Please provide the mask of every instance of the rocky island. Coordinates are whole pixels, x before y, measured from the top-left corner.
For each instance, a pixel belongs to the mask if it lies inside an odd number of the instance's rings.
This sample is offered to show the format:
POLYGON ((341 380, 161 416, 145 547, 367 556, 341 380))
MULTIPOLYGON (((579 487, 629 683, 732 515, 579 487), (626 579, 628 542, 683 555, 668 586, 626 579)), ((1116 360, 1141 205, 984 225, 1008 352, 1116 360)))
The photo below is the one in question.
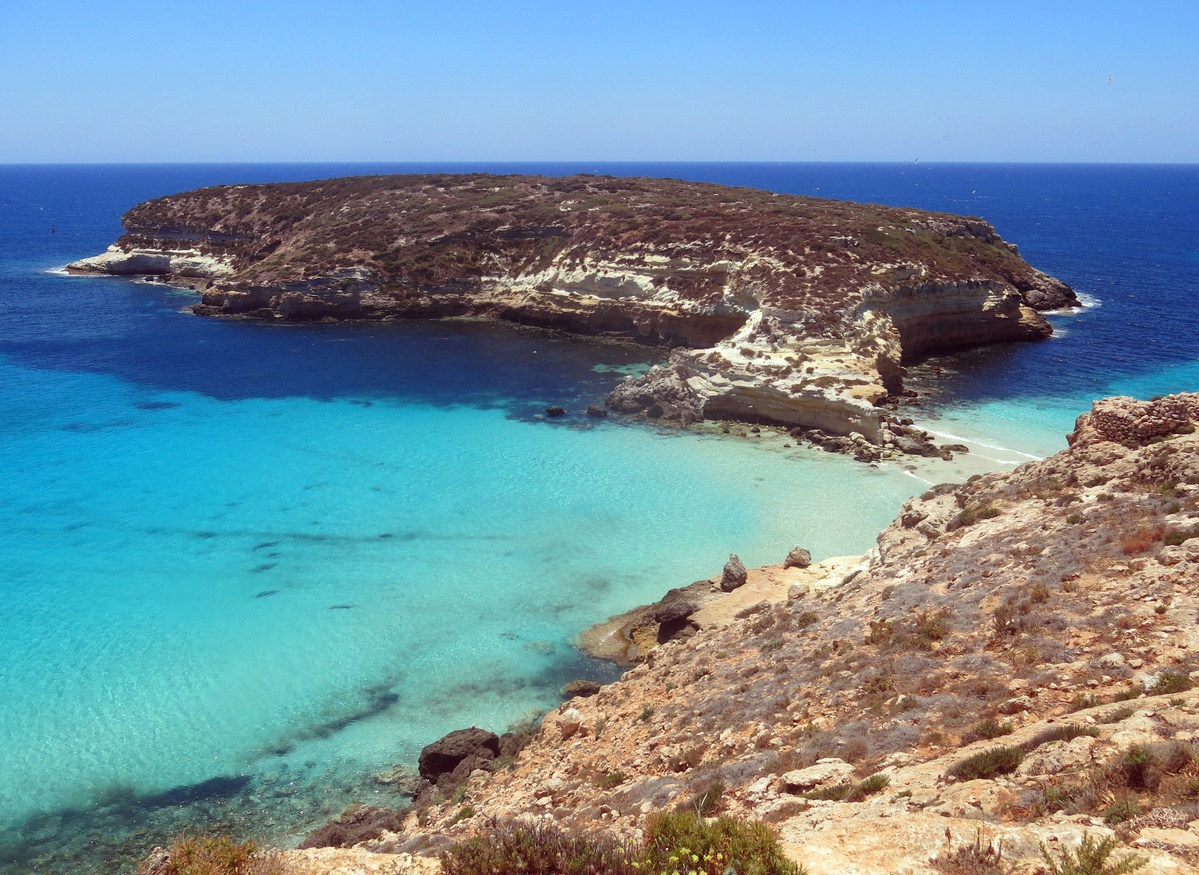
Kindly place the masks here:
POLYGON ((436 174, 345 178, 303 183, 219 186, 160 198, 136 206, 124 216, 125 233, 106 253, 68 265, 71 272, 159 276, 191 283, 203 293, 196 314, 289 320, 481 317, 671 347, 670 362, 621 385, 606 400, 614 410, 686 424, 705 419, 738 419, 854 435, 858 445, 902 449, 905 428, 886 408, 903 390, 904 363, 918 357, 982 344, 1046 338, 1052 331, 1040 312, 1078 305, 1070 287, 1030 266, 986 221, 939 213, 826 200, 678 180, 436 174))

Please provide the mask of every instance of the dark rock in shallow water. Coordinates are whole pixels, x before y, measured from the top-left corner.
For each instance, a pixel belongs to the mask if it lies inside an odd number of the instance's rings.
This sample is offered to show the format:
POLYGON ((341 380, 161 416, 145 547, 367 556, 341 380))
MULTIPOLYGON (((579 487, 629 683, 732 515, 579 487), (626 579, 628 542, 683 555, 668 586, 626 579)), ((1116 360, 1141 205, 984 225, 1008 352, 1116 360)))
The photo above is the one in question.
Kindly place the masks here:
POLYGON ((308 834, 298 847, 300 849, 328 847, 345 848, 351 847, 361 842, 378 838, 384 832, 399 832, 402 828, 403 814, 393 810, 371 806, 363 806, 356 809, 352 809, 334 820, 308 834))
POLYGON ((906 454, 929 457, 939 456, 940 452, 934 445, 917 437, 909 435, 896 435, 895 440, 896 449, 906 454))
POLYGON ((729 592, 745 584, 747 580, 747 570, 736 553, 730 555, 729 560, 724 567, 720 583, 720 589, 725 592, 729 592))
POLYGON ((592 404, 586 410, 586 414, 591 417, 598 418, 606 417, 608 414, 607 410, 603 407, 592 404))
POLYGON ((456 730, 422 749, 419 760, 419 770, 422 777, 439 784, 444 783, 447 779, 456 780, 461 771, 464 779, 476 768, 488 768, 490 763, 500 752, 499 736, 491 732, 473 727, 469 729, 456 730))
POLYGON ((565 415, 567 411, 563 408, 558 406, 548 406, 545 411, 546 415, 550 417, 560 417, 565 415))

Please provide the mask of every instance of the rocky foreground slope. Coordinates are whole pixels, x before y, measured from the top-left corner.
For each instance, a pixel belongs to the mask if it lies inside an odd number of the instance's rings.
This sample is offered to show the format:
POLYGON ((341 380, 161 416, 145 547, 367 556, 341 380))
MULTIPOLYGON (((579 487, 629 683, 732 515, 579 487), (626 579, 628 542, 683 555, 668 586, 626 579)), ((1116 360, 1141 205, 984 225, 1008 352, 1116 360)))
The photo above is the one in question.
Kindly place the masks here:
POLYGON ((837 202, 675 180, 580 176, 565 178, 444 174, 348 178, 306 183, 224 186, 160 198, 134 207, 124 217, 126 232, 107 253, 70 264, 71 271, 192 278, 204 291, 196 313, 292 320, 423 318, 477 316, 676 347, 669 364, 620 387, 608 401, 614 409, 686 423, 710 417, 814 427, 887 445, 889 417, 878 407, 902 392, 903 362, 919 355, 994 342, 1044 338, 1051 330, 1039 312, 1078 304, 1071 288, 1031 267, 983 220, 916 210, 837 202))
POLYGON ((1199 630, 1199 395, 1178 395, 1147 402, 1119 398, 1102 401, 1078 421, 1069 449, 1041 462, 932 491, 908 503, 869 557, 806 567, 802 553, 792 553, 790 569, 750 570, 736 610, 714 611, 718 599, 704 600, 705 620, 686 631, 679 624, 622 679, 552 711, 514 761, 485 753, 427 789, 412 812, 379 818, 378 812, 351 812, 327 834, 358 846, 289 851, 277 860, 283 871, 298 873, 437 871, 436 852, 447 843, 513 819, 534 819, 570 829, 635 836, 653 811, 708 802, 715 810, 767 821, 780 832, 788 854, 814 875, 1038 871, 1042 846, 1053 860, 1081 841, 1113 836, 1121 843, 1111 860, 1140 853, 1146 873, 1199 873, 1199 630), (985 850, 1003 845, 1002 867, 985 850))

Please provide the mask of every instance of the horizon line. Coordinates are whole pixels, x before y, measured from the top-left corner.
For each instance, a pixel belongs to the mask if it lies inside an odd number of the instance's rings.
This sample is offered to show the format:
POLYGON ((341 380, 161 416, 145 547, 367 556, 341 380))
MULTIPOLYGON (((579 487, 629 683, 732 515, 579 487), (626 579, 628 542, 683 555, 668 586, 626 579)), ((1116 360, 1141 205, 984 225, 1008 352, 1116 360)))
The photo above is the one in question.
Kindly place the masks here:
POLYGON ((587 159, 443 159, 267 160, 169 161, 0 161, 0 167, 74 167, 219 166, 342 165, 346 166, 383 165, 548 165, 556 164, 643 165, 815 165, 936 166, 1004 166, 1189 167, 1199 166, 1199 161, 1077 161, 1073 160, 1041 161, 909 160, 779 160, 755 159, 587 159))

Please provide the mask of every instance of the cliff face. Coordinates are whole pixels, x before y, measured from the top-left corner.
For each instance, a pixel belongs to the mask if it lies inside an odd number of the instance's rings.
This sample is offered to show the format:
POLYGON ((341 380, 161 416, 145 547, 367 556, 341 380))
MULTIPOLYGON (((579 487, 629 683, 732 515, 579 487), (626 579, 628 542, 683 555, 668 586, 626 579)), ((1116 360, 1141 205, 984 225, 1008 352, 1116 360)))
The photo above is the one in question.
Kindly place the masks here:
POLYGON ((1090 837, 1112 836, 1148 857, 1147 873, 1193 873, 1199 857, 1199 812, 1192 803, 1199 762, 1199 627, 1199 434, 1199 394, 1147 402, 1108 398, 1079 420, 1070 448, 1045 461, 933 491, 909 503, 878 540, 878 552, 852 567, 842 560, 804 568, 751 570, 740 610, 716 610, 716 600, 683 590, 673 598, 693 600, 699 631, 650 649, 642 664, 591 697, 573 699, 551 714, 511 768, 476 773, 454 794, 429 794, 399 832, 367 840, 356 853, 424 853, 487 828, 491 818, 533 817, 568 827, 636 836, 648 813, 684 804, 719 785, 718 810, 773 823, 793 856, 814 875, 1002 871, 966 867, 975 839, 1004 843, 1004 858, 1022 873, 1035 871, 1041 842, 1054 855, 1090 837), (995 771, 962 769, 969 757, 998 749, 995 771), (962 849, 961 869, 948 866, 954 848, 962 849))
POLYGON ((681 348, 670 365, 616 393, 613 407, 682 421, 727 416, 858 432, 878 441, 884 419, 873 405, 902 389, 902 362, 911 357, 965 346, 1047 337, 1051 329, 1037 311, 1076 305, 1069 287, 1031 267, 982 220, 919 211, 828 201, 673 180, 429 175, 349 178, 310 183, 216 187, 158 199, 137 206, 124 216, 126 232, 109 252, 68 266, 78 272, 177 275, 211 280, 196 313, 296 320, 421 318, 479 316, 681 348))

